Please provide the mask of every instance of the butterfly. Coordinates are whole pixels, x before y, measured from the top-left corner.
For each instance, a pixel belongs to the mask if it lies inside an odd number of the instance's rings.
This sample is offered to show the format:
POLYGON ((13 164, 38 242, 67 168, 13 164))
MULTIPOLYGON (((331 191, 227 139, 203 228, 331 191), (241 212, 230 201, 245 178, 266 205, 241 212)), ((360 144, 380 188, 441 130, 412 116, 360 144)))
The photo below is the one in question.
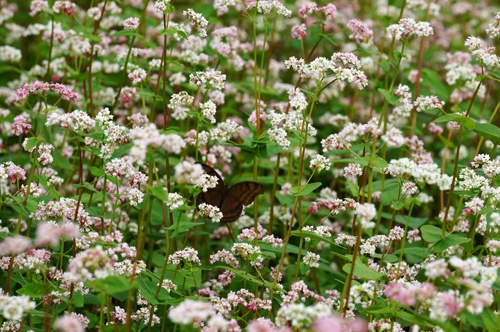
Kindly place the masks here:
POLYGON ((196 205, 198 209, 200 204, 205 203, 219 208, 223 215, 222 222, 232 222, 240 217, 244 206, 251 204, 257 196, 264 193, 264 186, 256 182, 248 181, 238 183, 230 187, 224 183, 222 179, 217 172, 211 167, 202 163, 197 163, 202 166, 206 174, 210 176, 216 176, 218 180, 217 184, 215 188, 210 188, 205 192, 201 192, 196 199, 196 205))

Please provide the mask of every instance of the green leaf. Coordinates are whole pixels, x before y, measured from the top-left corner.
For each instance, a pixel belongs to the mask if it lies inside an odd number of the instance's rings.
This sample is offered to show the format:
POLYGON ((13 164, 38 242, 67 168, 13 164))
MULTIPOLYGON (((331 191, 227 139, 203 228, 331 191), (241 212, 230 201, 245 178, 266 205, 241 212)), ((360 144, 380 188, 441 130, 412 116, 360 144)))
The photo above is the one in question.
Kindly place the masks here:
MULTIPOLYGON (((425 258, 429 257, 430 253, 429 253, 428 249, 419 247, 408 247, 410 248, 405 248, 404 253, 406 255, 413 255, 425 258)), ((394 255, 399 255, 401 251, 399 248, 398 250, 394 251, 393 254, 394 255)))
POLYGON ((26 284, 21 288, 16 291, 19 294, 28 296, 32 298, 42 298, 45 294, 44 288, 43 284, 35 283, 30 283, 26 284))
POLYGON ((393 312, 393 311, 392 307, 388 306, 377 306, 373 305, 375 306, 371 306, 361 311, 364 313, 383 314, 389 314, 393 312))
POLYGON ((483 320, 484 327, 485 327, 487 331, 496 331, 497 329, 499 317, 493 313, 491 309, 487 308, 485 308, 482 312, 481 316, 483 320))
POLYGON ((447 100, 450 94, 447 86, 443 84, 440 73, 430 69, 424 68, 422 71, 422 77, 424 81, 423 83, 433 89, 441 100, 447 100))
POLYGON ((461 124, 467 129, 472 130, 475 128, 476 124, 471 118, 467 117, 457 114, 447 114, 445 115, 440 117, 434 120, 435 123, 447 123, 451 121, 457 122, 461 124))
POLYGON ((452 246, 466 243, 471 241, 471 239, 455 234, 451 234, 442 239, 435 243, 434 247, 433 247, 436 252, 441 252, 452 246))
POLYGON ((151 216, 150 220, 151 224, 156 226, 162 224, 164 220, 163 211, 163 205, 164 203, 157 198, 153 196, 153 202, 151 210, 151 216))
POLYGON ((346 158, 342 159, 333 160, 332 163, 332 164, 339 163, 355 163, 360 165, 361 166, 368 166, 368 162, 366 159, 362 158, 346 158))
POLYGON ((486 123, 476 123, 474 128, 473 131, 479 135, 495 143, 500 144, 500 128, 492 124, 486 123))
POLYGON ((386 59, 382 59, 380 62, 380 65, 384 72, 387 73, 390 71, 390 64, 386 59))
POLYGON ((386 189, 382 192, 380 196, 380 200, 382 204, 387 206, 392 204, 392 203, 398 199, 399 195, 399 183, 398 185, 385 188, 386 189))
POLYGON ((194 229, 195 227, 199 225, 203 225, 205 223, 199 222, 192 222, 188 221, 184 222, 180 221, 178 224, 169 226, 167 229, 169 230, 173 230, 174 231, 170 234, 170 238, 174 238, 178 236, 179 234, 180 233, 186 231, 190 229, 194 229))
POLYGON ((108 277, 101 279, 94 280, 86 283, 88 286, 98 292, 101 292, 107 294, 113 294, 127 291, 133 289, 137 289, 139 285, 135 281, 131 283, 129 278, 121 276, 108 276, 108 277))
POLYGON ((351 193, 354 197, 358 197, 359 195, 359 186, 356 184, 348 180, 346 180, 347 182, 347 184, 351 193))
POLYGON ((393 105, 397 105, 401 102, 399 102, 399 98, 389 91, 388 90, 379 88, 378 91, 382 94, 389 104, 393 105))
MULTIPOLYGON (((378 272, 373 270, 358 260, 356 260, 356 263, 354 267, 353 274, 354 276, 368 280, 377 280, 383 277, 384 275, 378 272)), ((343 271, 349 274, 352 266, 352 263, 346 263, 342 268, 343 271)))
POLYGON ((92 175, 99 177, 101 177, 105 176, 105 173, 103 169, 91 166, 89 166, 89 169, 92 175))
POLYGON ((88 39, 90 41, 97 43, 101 42, 102 38, 101 36, 94 35, 90 33, 84 32, 81 36, 84 38, 88 39))
POLYGON ((304 186, 301 186, 300 191, 301 192, 296 192, 298 191, 298 187, 295 186, 295 187, 290 188, 290 192, 294 194, 294 196, 305 196, 309 194, 316 189, 322 185, 322 183, 320 182, 316 182, 314 183, 310 183, 304 186))
MULTIPOLYGON (((399 259, 396 255, 392 254, 387 254, 385 255, 384 256, 384 262, 394 263, 395 262, 399 260, 399 259)), ((370 256, 377 258, 382 259, 382 254, 374 254, 370 256)))
POLYGON ((139 289, 146 300, 153 305, 157 305, 159 301, 155 298, 155 294, 156 292, 158 287, 156 283, 149 281, 142 277, 138 278, 139 289))
POLYGON ((184 31, 172 28, 167 28, 169 29, 164 29, 159 31, 160 34, 164 34, 168 36, 169 35, 179 34, 182 38, 186 40, 188 39, 187 35, 184 31))
POLYGON ((138 38, 142 40, 145 38, 134 30, 120 30, 122 31, 118 31, 111 35, 111 37, 123 37, 121 36, 130 37, 134 37, 138 38))
POLYGON ((35 147, 36 146, 40 143, 44 141, 45 140, 34 137, 28 138, 25 150, 28 151, 35 147))
POLYGON ((73 184, 73 187, 77 189, 84 188, 90 191, 94 192, 98 192, 99 191, 95 189, 93 185, 87 182, 82 183, 84 184, 73 184))
POLYGON ((163 188, 164 187, 160 185, 158 186, 152 187, 148 186, 144 186, 147 190, 151 192, 152 195, 158 198, 163 202, 168 201, 168 195, 163 188))
POLYGON ((73 292, 72 299, 72 303, 75 307, 80 308, 84 306, 84 298, 82 294, 78 292, 73 292))
POLYGON ((84 295, 84 303, 86 304, 93 305, 97 305, 106 304, 100 302, 98 297, 94 294, 89 293, 89 294, 84 295))
POLYGON ((439 228, 435 226, 429 225, 425 225, 423 226, 422 226, 420 230, 421 230, 423 239, 427 242, 432 243, 439 241, 442 239, 442 230, 439 228))

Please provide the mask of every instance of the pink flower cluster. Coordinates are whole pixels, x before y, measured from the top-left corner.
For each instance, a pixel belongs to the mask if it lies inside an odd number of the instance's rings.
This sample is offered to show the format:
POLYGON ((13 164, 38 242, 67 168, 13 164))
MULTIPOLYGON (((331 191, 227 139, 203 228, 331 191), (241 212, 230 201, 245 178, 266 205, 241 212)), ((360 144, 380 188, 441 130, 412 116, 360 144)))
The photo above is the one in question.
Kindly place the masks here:
POLYGON ((36 81, 30 84, 26 83, 23 87, 17 90, 17 94, 20 98, 25 99, 31 94, 45 94, 51 91, 55 93, 60 95, 62 99, 67 100, 75 104, 80 100, 80 96, 69 88, 62 84, 58 83, 48 83, 36 81))

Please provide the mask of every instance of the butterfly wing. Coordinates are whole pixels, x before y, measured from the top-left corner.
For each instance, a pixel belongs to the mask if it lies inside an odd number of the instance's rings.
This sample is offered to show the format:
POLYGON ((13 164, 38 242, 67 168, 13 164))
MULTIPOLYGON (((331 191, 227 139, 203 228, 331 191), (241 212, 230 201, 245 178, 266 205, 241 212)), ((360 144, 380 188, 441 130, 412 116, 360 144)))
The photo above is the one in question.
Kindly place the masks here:
POLYGON ((232 222, 239 218, 241 215, 243 208, 243 206, 241 202, 234 196, 225 196, 222 202, 220 209, 223 215, 221 222, 232 222))
POLYGON ((216 176, 218 180, 216 187, 208 189, 207 192, 200 192, 196 199, 196 206, 198 207, 200 204, 205 203, 214 206, 219 207, 221 203, 224 191, 224 183, 222 179, 218 173, 211 167, 205 164, 199 163, 202 166, 206 174, 210 176, 216 176))
POLYGON ((222 222, 230 222, 234 221, 240 217, 244 205, 248 205, 252 203, 256 197, 264 192, 264 186, 258 183, 249 181, 235 184, 229 188, 223 198, 222 204, 220 209, 223 214, 222 222))
POLYGON ((244 206, 251 204, 257 196, 264 193, 264 186, 256 182, 247 181, 245 182, 241 182, 234 185, 229 188, 226 196, 235 196, 244 206))

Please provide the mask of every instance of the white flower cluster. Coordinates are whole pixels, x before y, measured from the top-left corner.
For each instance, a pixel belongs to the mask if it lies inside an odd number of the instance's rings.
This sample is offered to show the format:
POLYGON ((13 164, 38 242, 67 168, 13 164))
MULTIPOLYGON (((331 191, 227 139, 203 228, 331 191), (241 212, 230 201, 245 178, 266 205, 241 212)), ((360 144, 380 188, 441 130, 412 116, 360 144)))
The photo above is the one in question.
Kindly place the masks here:
POLYGON ((190 84, 197 86, 206 86, 207 88, 211 88, 219 90, 223 90, 225 85, 226 75, 221 73, 221 71, 217 71, 211 68, 207 68, 203 73, 199 71, 194 74, 190 74, 189 79, 190 77, 190 84))
POLYGON ((216 127, 212 128, 209 133, 209 137, 214 140, 218 143, 222 143, 230 140, 233 136, 238 135, 243 128, 244 127, 232 120, 227 120, 224 122, 219 122, 216 127))
POLYGON ((197 206, 198 210, 198 214, 202 217, 206 217, 209 218, 214 222, 220 222, 223 217, 223 214, 218 207, 210 205, 205 203, 202 203, 197 206))
POLYGON ((328 158, 327 158, 319 154, 315 156, 315 158, 310 161, 310 168, 313 170, 317 170, 318 174, 319 173, 323 170, 329 170, 331 165, 331 163, 328 158))
POLYGON ((276 317, 276 325, 281 327, 288 326, 295 330, 300 330, 305 329, 311 325, 317 318, 330 315, 332 310, 327 304, 320 302, 315 304, 307 307, 304 303, 294 303, 281 307, 278 311, 276 317))
POLYGON ((210 302, 195 301, 190 299, 187 299, 175 307, 172 307, 169 312, 168 315, 171 321, 175 323, 184 325, 196 323, 205 322, 210 316, 215 314, 215 310, 210 302))
POLYGON ((80 110, 76 110, 70 113, 66 114, 62 110, 58 109, 59 110, 52 111, 48 113, 47 117, 46 126, 58 125, 63 128, 67 128, 71 129, 77 133, 88 132, 95 126, 95 121, 86 113, 80 110))
POLYGON ((75 282, 86 281, 105 278, 114 274, 114 270, 112 264, 113 263, 107 252, 99 244, 95 247, 92 247, 84 251, 78 253, 74 258, 70 259, 68 271, 63 274, 63 278, 67 281, 75 282))
POLYGON ((411 18, 402 18, 397 24, 393 24, 386 28, 388 36, 393 38, 397 40, 403 39, 407 39, 413 36, 419 37, 424 36, 428 36, 433 35, 434 32, 433 29, 428 22, 415 22, 415 20, 411 18))
POLYGON ((293 56, 286 60, 285 61, 286 68, 291 68, 299 74, 303 78, 308 78, 316 80, 320 82, 327 77, 333 78, 333 81, 348 82, 353 84, 357 88, 361 90, 368 85, 368 82, 365 74, 360 70, 361 66, 361 63, 355 55, 351 53, 334 53, 330 59, 322 57, 317 58, 306 64, 304 59, 298 59, 293 56), (329 74, 328 71, 332 71, 333 75, 329 74))
POLYGON ((168 193, 168 199, 166 203, 170 210, 174 210, 178 208, 184 204, 183 198, 180 194, 176 193, 168 193))
POLYGON ((22 55, 21 51, 13 47, 9 46, 0 46, 0 60, 7 62, 18 62, 22 59, 22 55))
POLYGON ((374 138, 380 135, 382 131, 378 126, 378 121, 376 118, 372 118, 367 124, 358 124, 350 123, 344 126, 344 128, 337 134, 330 134, 327 138, 322 140, 321 144, 323 148, 323 152, 338 150, 348 149, 352 146, 351 142, 357 139, 359 136, 370 135, 370 137, 374 138))
POLYGON ((494 38, 500 35, 500 11, 496 13, 496 14, 493 22, 489 24, 487 30, 486 28, 487 35, 488 33, 489 38, 494 38))
POLYGON ((278 14, 288 18, 292 16, 292 11, 288 9, 278 0, 258 0, 260 1, 256 1, 248 2, 247 7, 247 9, 251 9, 257 7, 257 12, 258 12, 265 15, 269 15, 274 8, 278 14))
POLYGON ((371 221, 375 217, 377 212, 375 207, 376 206, 370 203, 365 203, 363 204, 359 204, 356 208, 355 213, 359 219, 361 223, 361 226, 366 229, 369 228, 373 228, 375 227, 375 223, 371 221))
POLYGON ((414 178, 415 182, 420 183, 425 183, 431 185, 437 185, 442 190, 448 190, 451 186, 452 177, 441 173, 440 167, 436 164, 418 164, 408 158, 403 158, 395 160, 395 159, 390 161, 388 166, 384 169, 386 173, 394 177, 401 177, 410 176, 414 178))
POLYGON ((213 124, 216 123, 215 115, 216 113, 216 105, 213 101, 209 100, 205 103, 200 103, 200 107, 202 115, 203 115, 206 120, 213 124))
POLYGON ((303 258, 303 263, 308 266, 313 267, 319 267, 319 263, 320 257, 318 254, 314 254, 313 252, 307 252, 305 256, 303 258))
POLYGON ((33 301, 30 301, 29 297, 24 295, 16 296, 12 296, 0 294, 0 311, 5 319, 14 321, 21 319, 25 311, 31 310, 35 308, 37 304, 33 301))
POLYGON ((201 14, 194 12, 191 8, 187 9, 189 10, 183 11, 183 15, 188 17, 188 20, 189 18, 191 24, 195 26, 199 33, 201 37, 207 37, 207 34, 206 29, 208 25, 208 22, 201 14))
POLYGON ((182 260, 182 262, 201 266, 201 263, 199 258, 198 257, 198 251, 195 249, 191 247, 187 247, 182 250, 177 251, 170 255, 169 256, 167 262, 169 264, 173 264, 177 265, 181 263, 182 260))

